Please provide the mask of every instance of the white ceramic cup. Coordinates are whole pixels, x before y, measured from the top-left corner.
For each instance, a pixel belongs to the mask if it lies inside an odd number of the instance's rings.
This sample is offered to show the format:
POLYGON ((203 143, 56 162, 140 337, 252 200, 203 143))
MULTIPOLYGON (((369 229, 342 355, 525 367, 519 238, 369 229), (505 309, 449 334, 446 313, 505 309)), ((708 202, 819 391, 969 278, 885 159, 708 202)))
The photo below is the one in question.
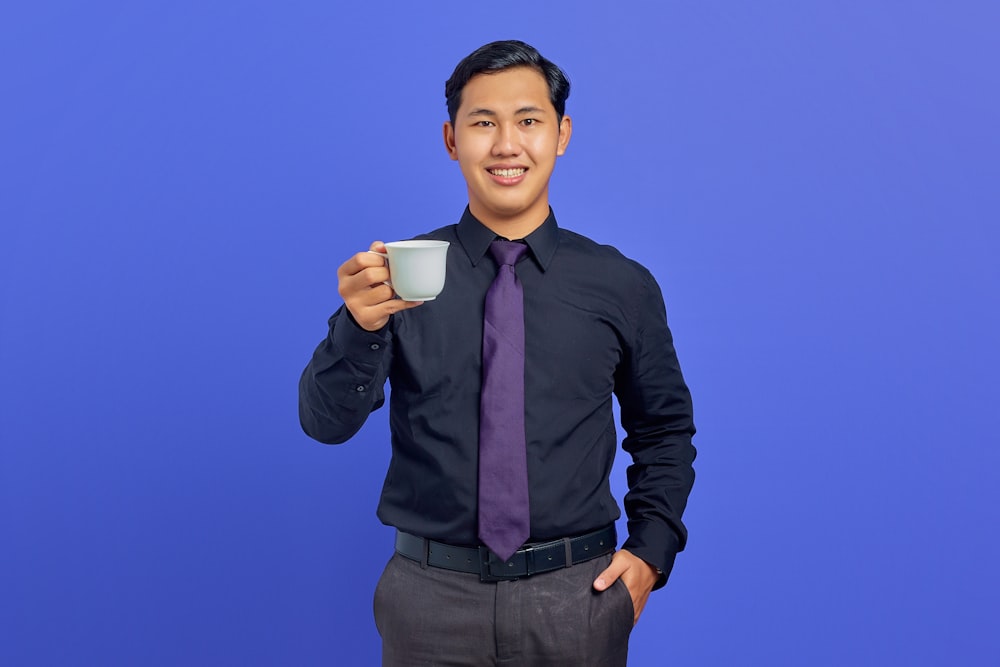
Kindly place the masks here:
POLYGON ((446 270, 446 261, 449 242, 436 240, 406 240, 385 243, 386 253, 372 252, 386 259, 390 274, 388 283, 403 301, 427 301, 434 300, 444 287, 446 270))

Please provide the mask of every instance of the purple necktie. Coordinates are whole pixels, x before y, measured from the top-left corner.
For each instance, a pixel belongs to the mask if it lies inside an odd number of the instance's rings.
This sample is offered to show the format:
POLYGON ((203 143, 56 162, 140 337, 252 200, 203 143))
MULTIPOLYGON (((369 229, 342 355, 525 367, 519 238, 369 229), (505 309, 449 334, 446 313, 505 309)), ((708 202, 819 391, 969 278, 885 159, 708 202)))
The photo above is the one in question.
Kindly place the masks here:
POLYGON ((499 558, 506 560, 529 538, 529 509, 524 412, 524 371, 525 365, 523 291, 513 266, 527 251, 526 244, 496 239, 491 245, 491 252, 499 265, 498 273, 487 293, 485 301, 483 344, 483 373, 481 399, 479 455, 479 537, 499 558))

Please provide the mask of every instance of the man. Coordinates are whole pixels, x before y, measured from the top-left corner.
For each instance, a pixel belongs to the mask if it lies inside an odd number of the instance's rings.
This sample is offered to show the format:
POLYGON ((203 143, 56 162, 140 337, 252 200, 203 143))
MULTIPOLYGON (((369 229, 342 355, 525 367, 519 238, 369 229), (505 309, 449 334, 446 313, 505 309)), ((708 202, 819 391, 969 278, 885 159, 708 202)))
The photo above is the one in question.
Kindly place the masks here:
POLYGON ((694 477, 691 402, 675 354, 659 287, 646 269, 610 248, 558 227, 548 201, 549 180, 557 157, 565 153, 573 128, 564 108, 570 85, 561 70, 523 42, 509 41, 485 45, 460 62, 445 88, 450 120, 444 124, 444 144, 466 180, 469 203, 460 221, 420 237, 449 241, 446 286, 436 300, 420 303, 395 299, 382 258, 371 252, 356 253, 338 269, 339 292, 345 303, 329 321, 329 333, 304 371, 300 384, 300 418, 305 432, 321 442, 340 443, 351 437, 383 402, 386 378, 391 384, 392 458, 378 509, 380 520, 397 528, 396 550, 376 588, 375 611, 386 665, 625 665, 629 634, 652 590, 662 586, 687 538, 681 518, 694 477), (621 515, 608 481, 617 444, 611 395, 618 396, 625 436, 622 446, 632 457, 625 500, 629 535, 617 552, 613 522, 621 515), (514 363, 516 385, 497 386, 496 358, 509 351, 490 337, 498 333, 521 356, 514 363), (516 308, 492 319, 494 286, 502 282, 516 308))

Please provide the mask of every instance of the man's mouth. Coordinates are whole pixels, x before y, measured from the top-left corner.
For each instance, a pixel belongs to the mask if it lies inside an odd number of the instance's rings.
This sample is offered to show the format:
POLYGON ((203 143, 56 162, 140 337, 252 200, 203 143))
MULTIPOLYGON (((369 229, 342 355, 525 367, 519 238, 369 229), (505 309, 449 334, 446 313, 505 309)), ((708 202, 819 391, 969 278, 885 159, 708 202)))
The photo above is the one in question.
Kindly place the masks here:
POLYGON ((514 178, 522 175, 528 170, 525 168, 505 168, 503 169, 491 169, 487 170, 490 174, 503 178, 514 178))

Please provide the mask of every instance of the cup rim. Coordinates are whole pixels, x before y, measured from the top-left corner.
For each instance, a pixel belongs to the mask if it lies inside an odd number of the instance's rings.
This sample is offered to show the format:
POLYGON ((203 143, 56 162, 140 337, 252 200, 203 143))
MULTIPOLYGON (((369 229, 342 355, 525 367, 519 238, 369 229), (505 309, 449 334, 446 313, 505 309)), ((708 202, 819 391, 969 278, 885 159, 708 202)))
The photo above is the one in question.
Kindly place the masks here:
POLYGON ((434 248, 447 247, 451 243, 447 241, 427 239, 415 239, 411 240, 405 240, 389 242, 384 244, 386 248, 434 248))

